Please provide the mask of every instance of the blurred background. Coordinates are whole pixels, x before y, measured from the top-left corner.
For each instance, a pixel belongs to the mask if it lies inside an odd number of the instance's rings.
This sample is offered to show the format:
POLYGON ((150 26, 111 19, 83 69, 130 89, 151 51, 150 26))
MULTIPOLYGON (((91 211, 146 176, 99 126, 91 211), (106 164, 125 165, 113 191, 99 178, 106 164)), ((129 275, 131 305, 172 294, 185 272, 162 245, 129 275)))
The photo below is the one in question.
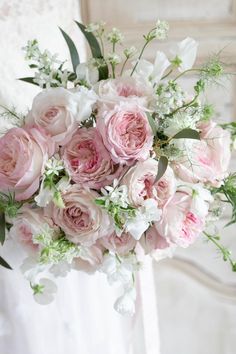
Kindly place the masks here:
MULTIPOLYGON (((58 52, 61 59, 68 58, 67 48, 56 26, 62 27, 77 43, 83 58, 86 58, 86 49, 82 38, 72 20, 81 18, 84 24, 101 20, 105 21, 109 27, 118 27, 125 35, 125 46, 135 45, 139 49, 142 45, 142 35, 152 28, 158 18, 170 21, 170 32, 168 40, 162 43, 156 43, 147 48, 145 55, 146 59, 153 59, 157 50, 166 50, 172 43, 183 39, 188 36, 199 41, 198 64, 202 63, 210 55, 224 48, 222 56, 225 62, 232 64, 231 71, 236 72, 236 0, 230 0, 118 0, 0 0, 0 35, 1 51, 0 55, 1 67, 0 101, 7 105, 14 105, 23 112, 27 110, 38 88, 16 81, 17 77, 30 76, 26 66, 21 49, 29 39, 37 38, 42 48, 50 48, 50 52, 58 52)), ((236 273, 232 272, 228 264, 225 264, 213 246, 201 240, 187 250, 179 250, 173 258, 154 264, 154 276, 159 322, 161 349, 161 354, 234 354, 236 345, 236 273)), ((236 79, 233 75, 226 79, 221 87, 213 87, 208 90, 207 101, 215 106, 217 121, 228 122, 236 119, 236 79)), ((235 225, 224 229, 225 219, 219 226, 224 244, 231 249, 236 259, 236 230, 235 225)), ((194 77, 189 76, 183 79, 183 85, 187 88, 193 83, 194 77)), ((236 155, 232 161, 231 169, 236 171, 236 155)), ((23 352, 10 354, 23 354, 23 352)))

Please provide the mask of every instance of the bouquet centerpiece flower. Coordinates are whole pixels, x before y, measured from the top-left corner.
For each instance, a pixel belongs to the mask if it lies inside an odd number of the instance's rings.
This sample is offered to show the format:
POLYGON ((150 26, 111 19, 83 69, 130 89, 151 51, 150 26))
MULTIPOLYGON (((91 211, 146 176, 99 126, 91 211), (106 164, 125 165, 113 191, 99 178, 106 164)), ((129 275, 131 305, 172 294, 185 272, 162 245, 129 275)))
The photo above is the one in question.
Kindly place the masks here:
MULTIPOLYGON (((201 66, 194 66, 198 44, 194 39, 188 37, 171 48, 168 55, 158 50, 153 63, 143 58, 145 49, 150 43, 166 40, 169 27, 167 22, 158 20, 154 27, 145 35, 142 50, 123 47, 124 36, 116 27, 109 31, 102 22, 85 25, 75 22, 89 43, 92 58, 81 64, 76 46, 68 34, 60 29, 69 49, 72 65, 71 69, 48 50, 41 51, 37 40, 30 40, 24 49, 26 58, 35 75, 20 80, 37 85, 43 90, 34 98, 31 109, 24 115, 6 107, 0 117, 11 122, 12 127, 0 137, 0 241, 10 240, 26 254, 20 269, 29 281, 36 301, 43 304, 52 301, 56 288, 53 278, 66 275, 71 269, 105 273, 110 284, 117 283, 123 285, 123 294, 114 304, 115 309, 122 314, 134 314, 136 298, 135 278, 146 257, 152 257, 157 260, 172 256, 177 247, 187 248, 201 237, 213 242, 235 271, 236 263, 231 257, 231 252, 220 243, 219 231, 214 224, 220 217, 227 202, 232 208, 232 217, 228 224, 236 223, 236 174, 228 172, 231 152, 235 145, 236 123, 217 124, 213 119, 214 113, 212 105, 205 103, 205 91, 228 74, 218 52, 201 66), (191 72, 196 78, 191 93, 183 90, 181 78, 191 72)), ((9 264, 1 256, 0 265, 10 268, 9 264)))

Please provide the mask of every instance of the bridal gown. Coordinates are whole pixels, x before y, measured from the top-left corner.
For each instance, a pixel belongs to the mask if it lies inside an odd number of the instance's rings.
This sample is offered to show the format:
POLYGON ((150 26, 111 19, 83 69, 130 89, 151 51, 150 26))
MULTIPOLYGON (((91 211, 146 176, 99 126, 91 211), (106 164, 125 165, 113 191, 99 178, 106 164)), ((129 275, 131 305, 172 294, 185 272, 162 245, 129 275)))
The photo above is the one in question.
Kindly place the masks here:
MULTIPOLYGON (((104 275, 98 272, 94 275, 73 271, 66 277, 57 281, 58 291, 54 302, 45 306, 37 304, 34 300, 29 285, 18 269, 22 259, 22 255, 15 245, 8 241, 0 250, 0 254, 14 266, 14 272, 0 267, 0 354, 159 354, 159 344, 157 314, 151 262, 147 262, 138 279, 137 311, 135 317, 123 317, 114 311, 113 305, 119 290, 109 286, 104 275)), ((57 26, 63 27, 80 46, 81 59, 85 57, 82 38, 72 20, 80 18, 79 1, 73 0, 0 0, 0 41, 1 45, 0 56, 0 104, 10 107, 14 106, 21 112, 26 112, 32 101, 33 96, 37 93, 37 87, 15 80, 19 77, 30 76, 30 72, 27 68, 21 49, 29 39, 38 38, 41 48, 49 48, 52 53, 57 52, 62 60, 68 56, 67 50, 57 26)), ((6 123, 0 120, 0 130, 4 131, 6 123)))

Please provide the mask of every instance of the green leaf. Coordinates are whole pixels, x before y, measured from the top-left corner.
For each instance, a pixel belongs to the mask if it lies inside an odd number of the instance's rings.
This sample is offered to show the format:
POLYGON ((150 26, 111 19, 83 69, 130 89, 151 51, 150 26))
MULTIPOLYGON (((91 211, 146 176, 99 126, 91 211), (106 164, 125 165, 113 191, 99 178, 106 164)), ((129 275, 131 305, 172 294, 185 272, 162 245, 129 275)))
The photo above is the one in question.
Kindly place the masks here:
POLYGON ((35 81, 34 83, 34 77, 23 77, 25 78, 21 78, 17 79, 28 83, 29 83, 39 86, 35 81))
POLYGON ((12 269, 10 265, 0 256, 0 265, 8 269, 12 269))
POLYGON ((78 26, 84 35, 88 42, 93 56, 95 58, 102 58, 102 54, 99 43, 98 42, 96 38, 93 34, 94 33, 88 32, 86 30, 86 26, 83 25, 83 24, 76 21, 75 22, 78 26))
POLYGON ((161 156, 158 162, 158 171, 155 181, 155 183, 162 178, 162 177, 165 173, 168 166, 168 160, 166 156, 161 156))
POLYGON ((76 69, 79 64, 80 64, 80 60, 79 55, 77 51, 76 47, 74 43, 67 33, 65 32, 59 27, 60 30, 67 44, 70 54, 72 64, 74 72, 76 72, 76 69))
POLYGON ((157 132, 157 127, 155 121, 152 116, 149 112, 145 113, 147 114, 148 120, 154 136, 156 136, 157 132))
POLYGON ((186 139, 193 139, 200 140, 200 136, 199 132, 193 129, 189 128, 186 128, 182 130, 172 137, 172 139, 181 139, 185 138, 186 139))
POLYGON ((0 242, 3 246, 3 244, 5 240, 5 214, 4 212, 0 212, 0 242))
MULTIPOLYGON (((86 31, 86 27, 82 24, 76 21, 75 22, 78 26, 82 32, 86 39, 89 45, 93 58, 102 59, 104 59, 102 53, 100 46, 96 38, 93 33, 89 32, 86 31)), ((99 67, 99 80, 104 80, 108 78, 109 73, 107 64, 104 61, 104 65, 99 67)))

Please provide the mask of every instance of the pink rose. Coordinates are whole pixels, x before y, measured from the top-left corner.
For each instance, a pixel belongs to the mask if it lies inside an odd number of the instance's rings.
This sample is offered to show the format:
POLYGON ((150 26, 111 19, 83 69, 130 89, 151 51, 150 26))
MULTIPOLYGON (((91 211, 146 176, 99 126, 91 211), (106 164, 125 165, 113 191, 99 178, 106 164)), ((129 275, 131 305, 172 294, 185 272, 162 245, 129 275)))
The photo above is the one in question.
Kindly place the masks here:
POLYGON ((73 268, 77 270, 82 271, 89 273, 94 273, 102 263, 103 261, 103 248, 99 245, 97 240, 95 244, 89 247, 85 247, 81 248, 80 257, 76 258, 74 258, 73 263, 73 268))
POLYGON ((175 162, 174 167, 176 172, 180 178, 184 181, 192 183, 201 182, 205 183, 208 182, 215 186, 219 185, 226 175, 230 160, 231 154, 230 148, 231 142, 230 133, 218 126, 214 122, 210 121, 211 122, 199 124, 201 140, 200 141, 192 140, 185 141, 183 146, 180 147, 183 151, 187 149, 187 154, 185 154, 175 162))
POLYGON ((43 130, 36 127, 25 126, 24 128, 11 128, 0 140, 0 187, 1 191, 9 192, 14 192, 17 200, 25 200, 31 197, 36 192, 39 187, 39 183, 40 177, 43 173, 45 163, 54 152, 54 144, 48 136, 46 136, 43 130))
POLYGON ((85 88, 83 89, 71 91, 60 87, 56 88, 52 88, 44 90, 35 97, 33 103, 31 110, 26 118, 26 122, 32 124, 42 127, 50 134, 53 140, 60 145, 66 144, 69 140, 81 121, 89 117, 92 111, 92 106, 96 100, 96 95, 91 91, 85 88))
POLYGON ((176 188, 176 182, 173 171, 169 166, 164 175, 160 180, 155 183, 156 178, 158 170, 158 161, 150 158, 143 162, 138 162, 135 166, 131 167, 127 173, 122 180, 122 184, 125 184, 128 188, 128 196, 130 201, 132 205, 137 206, 142 205, 144 200, 150 198, 156 199, 161 207, 165 203, 174 195, 176 188))
POLYGON ((33 253, 37 252, 39 248, 38 244, 33 243, 33 236, 41 233, 46 223, 52 226, 52 221, 43 215, 43 210, 39 208, 32 208, 26 204, 21 208, 17 217, 13 219, 13 225, 9 232, 9 236, 21 245, 28 252, 33 253))
POLYGON ((105 104, 116 104, 122 100, 126 100, 130 101, 131 100, 135 101, 143 106, 147 106, 149 101, 152 99, 153 91, 150 86, 146 86, 142 81, 142 83, 136 79, 127 75, 126 77, 120 77, 115 79, 111 79, 100 81, 97 88, 98 93, 99 97, 98 106, 101 107, 105 104))
POLYGON ((90 246, 94 244, 96 240, 107 235, 113 231, 110 219, 107 213, 101 208, 95 204, 95 199, 100 196, 96 192, 82 189, 77 185, 73 185, 63 193, 62 196, 64 202, 65 208, 58 208, 53 204, 46 208, 46 213, 50 215, 54 221, 65 233, 68 239, 72 242, 76 244, 80 243, 86 246, 90 246))
POLYGON ((110 185, 114 179, 119 176, 123 169, 117 165, 115 165, 104 145, 101 136, 96 128, 81 128, 76 133, 68 144, 63 148, 62 157, 65 163, 65 165, 73 181, 82 186, 87 186, 91 188, 98 189, 107 185, 110 185))
POLYGON ((112 234, 102 238, 99 240, 101 245, 107 249, 111 251, 115 252, 121 255, 127 254, 129 251, 133 250, 137 242, 130 234, 126 233, 122 233, 121 236, 117 236, 115 232, 112 234))
POLYGON ((173 198, 164 206, 161 221, 156 223, 155 222, 155 227, 160 236, 165 237, 168 243, 175 243, 175 244, 185 248, 192 244, 203 230, 205 222, 205 217, 201 215, 196 211, 192 208, 193 204, 192 196, 184 192, 176 192, 173 198))
POLYGON ((113 160, 117 163, 121 163, 129 165, 133 164, 137 160, 143 161, 148 158, 152 147, 153 139, 151 128, 144 110, 135 104, 134 103, 120 102, 120 104, 115 106, 112 110, 109 110, 100 112, 97 123, 97 127, 101 134, 106 147, 111 154, 113 160))

